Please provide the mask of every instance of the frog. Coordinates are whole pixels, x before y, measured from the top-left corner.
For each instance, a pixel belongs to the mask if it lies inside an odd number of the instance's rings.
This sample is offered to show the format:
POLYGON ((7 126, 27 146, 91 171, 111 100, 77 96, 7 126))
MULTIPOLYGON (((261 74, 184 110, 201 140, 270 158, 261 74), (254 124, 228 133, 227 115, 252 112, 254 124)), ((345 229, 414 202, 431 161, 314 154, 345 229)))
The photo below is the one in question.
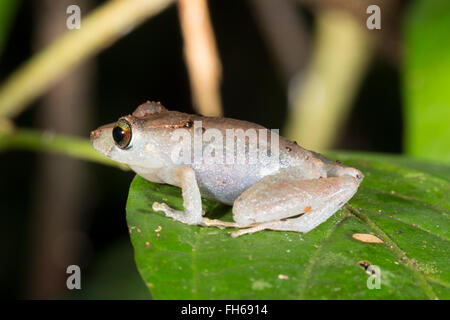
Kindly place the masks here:
POLYGON ((205 227, 236 228, 230 235, 236 237, 265 230, 307 233, 326 221, 354 196, 365 176, 360 170, 329 159, 318 153, 302 147, 296 142, 279 135, 277 130, 269 130, 253 122, 223 117, 208 117, 166 109, 160 102, 148 101, 139 105, 132 114, 120 117, 117 121, 100 127, 90 133, 90 138, 93 148, 108 158, 126 165, 138 175, 151 182, 171 185, 181 188, 184 210, 177 210, 164 203, 154 202, 152 208, 181 223, 205 227), (233 222, 207 218, 202 207, 202 197, 232 206, 233 222), (214 150, 211 157, 193 161, 196 155, 201 154, 208 148, 214 150), (250 138, 250 133, 260 133, 256 144, 250 138), (200 137, 201 146, 195 150, 196 137, 200 137), (222 152, 226 153, 226 160, 218 155, 222 152), (251 150, 258 152, 242 156, 251 150), (184 144, 180 146, 181 137, 185 138, 184 144), (209 139, 204 137, 210 132, 209 139), (221 135, 227 138, 225 143, 221 135), (262 156, 256 159, 254 154, 262 156))

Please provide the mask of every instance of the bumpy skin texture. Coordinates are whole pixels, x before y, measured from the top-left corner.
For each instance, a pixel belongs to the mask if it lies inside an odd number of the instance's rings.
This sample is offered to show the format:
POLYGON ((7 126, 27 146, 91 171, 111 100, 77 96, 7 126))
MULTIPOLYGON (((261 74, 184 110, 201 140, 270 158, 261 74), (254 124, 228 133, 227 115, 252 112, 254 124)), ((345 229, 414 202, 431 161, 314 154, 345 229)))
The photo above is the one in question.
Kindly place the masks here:
MULTIPOLYGON (((267 229, 303 232, 307 232, 326 220, 353 196, 364 176, 359 170, 336 163, 316 153, 302 148, 296 143, 275 134, 262 136, 259 130, 266 128, 250 122, 226 118, 205 117, 168 110, 158 103, 148 102, 139 106, 132 114, 121 118, 129 122, 132 132, 132 137, 129 147, 122 149, 117 146, 112 137, 113 124, 103 126, 91 132, 91 140, 95 149, 112 159, 129 165, 136 173, 153 182, 171 184, 182 188, 185 212, 177 211, 164 204, 155 204, 153 209, 164 211, 166 215, 184 223, 211 226, 219 226, 245 228, 234 233, 235 236, 267 229), (225 138, 228 129, 238 133, 249 129, 255 131, 259 140, 258 148, 270 146, 274 137, 279 139, 278 151, 280 157, 265 157, 256 159, 256 154, 249 153, 246 161, 236 161, 242 155, 236 150, 227 150, 225 140, 206 138, 208 131, 214 131, 225 138), (202 217, 200 195, 233 206, 233 216, 236 223, 227 223, 202 217), (230 155, 235 160, 232 164, 222 161, 209 163, 205 161, 195 162, 195 153, 194 136, 204 134, 203 147, 213 147, 217 150, 223 150, 224 155, 230 155), (172 156, 178 142, 172 138, 176 129, 182 129, 188 133, 193 151, 187 161, 174 163, 172 156), (303 213, 300 217, 286 219, 303 213)), ((249 150, 249 140, 243 135, 237 134, 234 139, 236 145, 243 144, 249 150)))

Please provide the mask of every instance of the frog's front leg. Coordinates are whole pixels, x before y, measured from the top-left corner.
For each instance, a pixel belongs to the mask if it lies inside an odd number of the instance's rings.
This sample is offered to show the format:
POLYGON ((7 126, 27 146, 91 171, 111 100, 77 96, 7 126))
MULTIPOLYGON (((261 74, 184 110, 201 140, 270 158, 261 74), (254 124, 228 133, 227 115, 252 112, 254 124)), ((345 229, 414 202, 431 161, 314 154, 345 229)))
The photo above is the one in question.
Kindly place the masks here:
POLYGON ((175 167, 164 168, 158 171, 158 176, 163 182, 180 187, 182 190, 183 203, 184 211, 180 211, 169 207, 167 204, 155 202, 152 207, 154 211, 163 211, 167 216, 172 218, 175 220, 191 225, 196 225, 201 224, 203 220, 202 213, 202 208, 201 197, 194 170, 188 167, 182 166, 173 166, 175 167))
POLYGON ((268 229, 282 231, 294 231, 304 233, 308 232, 327 220, 353 196, 358 188, 359 184, 353 175, 346 174, 341 176, 306 180, 296 179, 281 181, 276 175, 266 177, 248 189, 234 202, 233 211, 234 220, 241 226, 250 226, 246 229, 242 229, 232 233, 233 237, 268 229))
POLYGON ((213 226, 221 228, 224 227, 238 227, 236 223, 220 221, 220 220, 204 218, 202 208, 201 197, 194 170, 188 167, 182 166, 174 166, 174 167, 159 169, 156 180, 154 175, 149 180, 163 182, 180 187, 182 190, 183 203, 184 211, 175 210, 164 203, 155 202, 152 206, 153 210, 158 211, 163 211, 167 216, 184 223, 191 225, 213 226))

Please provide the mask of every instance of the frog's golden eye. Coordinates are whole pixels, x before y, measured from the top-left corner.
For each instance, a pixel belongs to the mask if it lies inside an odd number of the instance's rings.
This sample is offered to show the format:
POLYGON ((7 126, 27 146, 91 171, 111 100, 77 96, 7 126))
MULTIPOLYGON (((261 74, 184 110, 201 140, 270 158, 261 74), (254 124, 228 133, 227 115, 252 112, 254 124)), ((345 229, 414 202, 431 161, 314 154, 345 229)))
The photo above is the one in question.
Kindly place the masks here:
POLYGON ((132 131, 131 126, 128 121, 124 120, 125 119, 120 119, 116 124, 114 128, 113 127, 112 135, 115 142, 118 147, 122 149, 126 149, 129 145, 131 140, 132 135, 132 131))

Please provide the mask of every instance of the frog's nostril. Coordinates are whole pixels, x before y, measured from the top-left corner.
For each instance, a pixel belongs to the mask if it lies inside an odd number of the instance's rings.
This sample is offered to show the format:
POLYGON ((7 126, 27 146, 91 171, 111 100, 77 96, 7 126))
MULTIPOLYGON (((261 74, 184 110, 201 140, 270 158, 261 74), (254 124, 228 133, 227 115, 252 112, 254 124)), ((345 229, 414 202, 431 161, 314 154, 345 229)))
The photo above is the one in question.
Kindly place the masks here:
POLYGON ((364 176, 361 172, 360 172, 355 175, 357 176, 355 176, 359 183, 360 182, 363 180, 364 176))
POLYGON ((347 168, 345 172, 345 174, 348 174, 354 177, 359 184, 362 180, 363 180, 364 176, 361 171, 358 170, 354 168, 347 168))
POLYGON ((94 130, 90 132, 90 138, 91 140, 96 139, 99 137, 99 130, 94 130))

